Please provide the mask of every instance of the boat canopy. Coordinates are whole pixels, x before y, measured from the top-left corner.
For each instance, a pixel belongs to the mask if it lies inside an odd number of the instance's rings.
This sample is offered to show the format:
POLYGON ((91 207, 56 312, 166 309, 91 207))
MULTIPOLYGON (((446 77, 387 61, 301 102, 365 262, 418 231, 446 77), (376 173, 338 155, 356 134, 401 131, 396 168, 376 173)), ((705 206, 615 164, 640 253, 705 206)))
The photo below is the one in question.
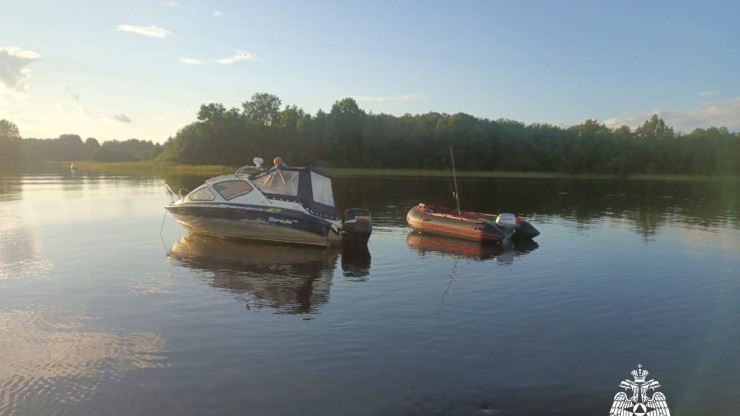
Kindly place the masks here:
POLYGON ((331 180, 329 175, 319 170, 309 167, 298 167, 278 166, 251 176, 250 180, 267 198, 294 202, 298 202, 313 214, 321 217, 334 220, 338 219, 334 203, 331 180))

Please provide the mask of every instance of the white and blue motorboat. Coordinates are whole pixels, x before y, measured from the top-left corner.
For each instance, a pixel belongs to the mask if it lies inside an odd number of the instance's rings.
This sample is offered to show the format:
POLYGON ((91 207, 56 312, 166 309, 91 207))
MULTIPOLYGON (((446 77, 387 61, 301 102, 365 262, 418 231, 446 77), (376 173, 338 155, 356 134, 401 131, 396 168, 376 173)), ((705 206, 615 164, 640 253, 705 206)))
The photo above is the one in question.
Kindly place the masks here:
POLYGON ((345 222, 340 221, 335 205, 330 175, 311 167, 293 167, 282 165, 266 170, 261 167, 262 159, 254 158, 255 166, 243 166, 234 173, 211 178, 191 192, 182 189, 177 194, 166 184, 166 189, 172 201, 166 208, 180 224, 193 232, 224 237, 326 246, 344 241, 354 244, 366 244, 371 234, 372 226, 369 211, 362 209, 348 209, 345 213, 345 222))

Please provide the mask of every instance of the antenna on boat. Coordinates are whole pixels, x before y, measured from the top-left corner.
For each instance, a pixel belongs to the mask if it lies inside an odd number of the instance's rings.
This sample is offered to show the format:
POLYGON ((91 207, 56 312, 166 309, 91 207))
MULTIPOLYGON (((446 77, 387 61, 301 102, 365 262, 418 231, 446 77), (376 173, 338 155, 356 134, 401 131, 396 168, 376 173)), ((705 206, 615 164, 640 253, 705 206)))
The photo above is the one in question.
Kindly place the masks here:
POLYGON ((461 213, 459 199, 459 195, 457 183, 456 178, 456 173, 454 159, 453 151, 451 145, 449 148, 450 150, 452 166, 453 174, 454 185, 454 189, 453 196, 455 197, 458 214, 458 216, 461 216, 461 213))

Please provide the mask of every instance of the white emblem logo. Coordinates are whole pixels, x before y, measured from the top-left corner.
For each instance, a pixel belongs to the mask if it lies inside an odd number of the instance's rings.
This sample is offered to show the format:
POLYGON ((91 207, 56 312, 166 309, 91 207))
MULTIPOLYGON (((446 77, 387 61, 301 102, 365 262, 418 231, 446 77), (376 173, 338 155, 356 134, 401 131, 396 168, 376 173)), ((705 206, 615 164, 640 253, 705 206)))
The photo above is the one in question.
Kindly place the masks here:
POLYGON ((646 381, 649 372, 642 369, 642 365, 638 365, 638 369, 630 372, 635 381, 625 380, 620 383, 621 388, 632 391, 632 396, 628 397, 626 392, 620 392, 615 395, 613 404, 609 416, 670 416, 670 412, 667 405, 665 395, 660 392, 656 392, 651 396, 648 395, 649 390, 654 390, 661 386, 657 381, 652 379, 646 381))
POLYGON ((282 224, 291 225, 298 222, 297 220, 287 219, 275 218, 271 216, 268 219, 269 222, 282 224))

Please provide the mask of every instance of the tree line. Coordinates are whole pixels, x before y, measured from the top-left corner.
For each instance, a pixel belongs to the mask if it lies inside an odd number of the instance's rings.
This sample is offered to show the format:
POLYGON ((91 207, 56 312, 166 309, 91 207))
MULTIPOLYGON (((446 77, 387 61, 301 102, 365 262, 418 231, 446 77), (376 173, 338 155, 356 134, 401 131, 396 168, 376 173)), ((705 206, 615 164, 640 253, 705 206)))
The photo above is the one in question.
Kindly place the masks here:
POLYGON ((104 162, 118 162, 144 160, 149 160, 157 157, 162 151, 162 145, 148 141, 133 139, 122 141, 115 140, 105 141, 101 145, 97 139, 90 137, 83 141, 79 135, 73 134, 64 134, 54 139, 21 138, 20 132, 15 124, 6 120, 0 120, 0 170, 18 170, 28 163, 35 161, 59 161, 90 160, 104 162))
POLYGON ((240 108, 228 108, 216 103, 202 105, 194 122, 182 128, 164 144, 161 158, 167 161, 192 164, 244 164, 254 156, 281 155, 288 164, 367 168, 409 168, 432 169, 449 168, 448 149, 452 145, 459 169, 473 170, 528 171, 627 175, 637 173, 739 174, 740 134, 721 127, 695 130, 688 134, 678 133, 655 114, 634 131, 627 126, 611 129, 593 119, 568 128, 550 124, 528 124, 506 119, 493 120, 475 117, 464 113, 451 114, 435 113, 397 116, 364 112, 351 97, 334 102, 329 113, 320 110, 312 115, 295 106, 282 106, 278 96, 257 93, 240 108))
POLYGON ((335 167, 449 169, 448 147, 453 146, 459 170, 526 171, 628 175, 638 173, 740 175, 740 134, 724 127, 698 128, 688 134, 677 132, 655 114, 634 130, 627 126, 611 128, 590 118, 581 124, 566 128, 551 124, 534 123, 529 125, 508 119, 490 120, 463 113, 449 114, 431 112, 424 114, 397 116, 365 112, 351 97, 336 101, 328 112, 308 113, 294 105, 282 106, 281 99, 271 94, 257 93, 239 107, 229 108, 217 103, 201 105, 195 121, 183 127, 161 146, 145 141, 105 142, 101 145, 94 139, 83 142, 79 137, 66 135, 51 141, 11 139, 10 145, 4 143, 0 133, 0 156, 4 153, 3 146, 19 146, 23 152, 52 160, 92 159, 105 161, 152 159, 173 163, 242 165, 255 156, 270 158, 279 154, 289 164, 335 167))

